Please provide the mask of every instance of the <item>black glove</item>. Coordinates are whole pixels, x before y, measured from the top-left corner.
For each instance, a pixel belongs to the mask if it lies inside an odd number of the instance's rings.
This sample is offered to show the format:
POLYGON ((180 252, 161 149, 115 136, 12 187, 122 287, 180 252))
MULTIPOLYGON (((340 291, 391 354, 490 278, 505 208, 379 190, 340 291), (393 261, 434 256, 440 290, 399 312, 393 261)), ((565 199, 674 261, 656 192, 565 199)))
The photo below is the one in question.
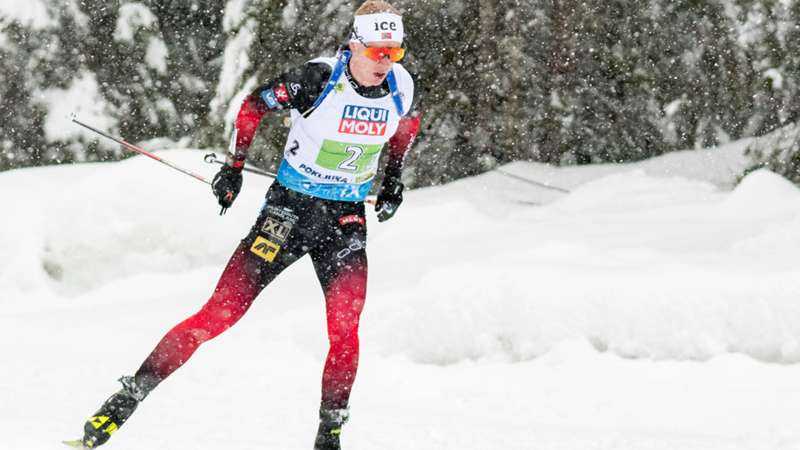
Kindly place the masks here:
POLYGON ((214 177, 211 185, 213 193, 217 198, 219 204, 222 208, 219 215, 223 215, 232 204, 240 191, 242 184, 242 178, 241 169, 234 168, 226 163, 214 177))
POLYGON ((380 192, 377 198, 375 209, 379 222, 383 222, 391 218, 396 212, 403 200, 402 193, 404 189, 404 185, 399 180, 392 178, 385 178, 380 192))

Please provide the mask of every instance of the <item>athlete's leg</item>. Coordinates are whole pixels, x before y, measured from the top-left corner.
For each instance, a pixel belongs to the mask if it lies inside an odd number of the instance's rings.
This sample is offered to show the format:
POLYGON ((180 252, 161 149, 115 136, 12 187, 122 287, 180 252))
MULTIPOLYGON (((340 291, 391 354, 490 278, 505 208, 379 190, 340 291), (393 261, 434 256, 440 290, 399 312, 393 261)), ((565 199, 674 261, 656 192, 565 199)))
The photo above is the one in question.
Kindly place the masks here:
POLYGON ((248 235, 237 248, 225 269, 211 297, 201 310, 172 329, 166 334, 140 367, 135 376, 122 378, 123 389, 112 395, 86 423, 84 429, 83 445, 92 449, 102 444, 131 416, 139 404, 157 385, 188 360, 201 344, 218 335, 236 323, 245 313, 261 290, 285 268, 307 252, 308 246, 302 233, 290 233, 299 218, 293 212, 294 207, 287 199, 285 189, 271 188, 267 197, 267 204, 248 235))
POLYGON ((347 421, 349 398, 357 371, 359 355, 359 342, 358 329, 360 317, 365 302, 367 278, 366 233, 362 209, 359 221, 343 224, 337 223, 325 243, 310 252, 314 266, 325 295, 329 349, 322 377, 322 396, 320 408, 320 424, 315 442, 315 450, 339 450, 339 437, 342 425, 347 421))
POLYGON ((196 313, 174 327, 165 335, 139 368, 135 376, 137 383, 149 391, 186 362, 201 344, 217 336, 232 326, 244 315, 264 286, 283 269, 283 265, 265 266, 260 259, 250 251, 252 243, 244 240, 235 251, 222 274, 214 291, 207 303, 196 313), (268 273, 270 277, 264 277, 264 271, 268 273))
POLYGON ((324 293, 330 346, 322 378, 322 401, 321 405, 323 409, 346 409, 358 366, 359 343, 358 338, 358 326, 367 291, 366 227, 361 223, 349 223, 341 227, 340 234, 327 245, 311 251, 311 257, 324 293))
POLYGON ((249 235, 243 240, 230 259, 211 297, 201 310, 173 328, 165 335, 138 370, 135 377, 136 383, 148 392, 186 362, 201 344, 217 336, 235 324, 246 312, 262 289, 286 268, 306 252, 304 238, 298 233, 290 233, 296 219, 290 212, 291 208, 268 196, 268 203, 272 200, 278 205, 267 205, 249 235), (277 210, 281 217, 275 216, 277 210), (272 236, 270 232, 281 236, 272 236))
POLYGON ((328 335, 330 348, 327 357, 322 380, 322 399, 321 404, 324 409, 341 409, 347 407, 352 386, 357 372, 359 353, 359 341, 358 330, 360 317, 365 302, 367 278, 367 260, 365 252, 362 250, 349 256, 346 263, 339 262, 316 264, 323 266, 321 279, 325 294, 328 335))

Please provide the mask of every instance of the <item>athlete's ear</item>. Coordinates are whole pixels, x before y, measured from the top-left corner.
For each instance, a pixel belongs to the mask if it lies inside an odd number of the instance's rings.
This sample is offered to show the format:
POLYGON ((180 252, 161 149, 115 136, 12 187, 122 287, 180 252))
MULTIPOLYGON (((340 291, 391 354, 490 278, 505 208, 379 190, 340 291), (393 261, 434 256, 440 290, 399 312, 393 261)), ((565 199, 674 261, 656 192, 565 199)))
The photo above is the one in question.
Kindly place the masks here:
POLYGON ((349 48, 352 53, 356 53, 358 52, 360 43, 352 41, 350 41, 349 44, 349 48))

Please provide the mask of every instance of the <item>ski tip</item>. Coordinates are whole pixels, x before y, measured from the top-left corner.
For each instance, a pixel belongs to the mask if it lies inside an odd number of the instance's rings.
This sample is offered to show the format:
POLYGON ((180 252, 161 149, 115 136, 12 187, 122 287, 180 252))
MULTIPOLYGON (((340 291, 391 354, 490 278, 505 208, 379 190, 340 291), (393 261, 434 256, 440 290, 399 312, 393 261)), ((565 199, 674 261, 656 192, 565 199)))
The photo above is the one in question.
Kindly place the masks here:
POLYGON ((80 439, 76 439, 78 440, 66 440, 62 441, 63 444, 72 448, 78 449, 81 450, 91 450, 83 445, 83 441, 80 439))

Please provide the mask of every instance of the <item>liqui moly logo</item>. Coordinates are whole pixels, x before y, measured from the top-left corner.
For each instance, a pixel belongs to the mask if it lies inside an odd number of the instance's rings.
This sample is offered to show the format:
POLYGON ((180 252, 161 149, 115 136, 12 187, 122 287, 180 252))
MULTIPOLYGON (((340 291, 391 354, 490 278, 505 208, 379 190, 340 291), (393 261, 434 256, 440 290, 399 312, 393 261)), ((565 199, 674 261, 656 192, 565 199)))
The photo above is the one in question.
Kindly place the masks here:
POLYGON ((350 105, 346 105, 344 111, 338 132, 359 135, 381 136, 385 135, 386 131, 389 113, 388 109, 350 105))

